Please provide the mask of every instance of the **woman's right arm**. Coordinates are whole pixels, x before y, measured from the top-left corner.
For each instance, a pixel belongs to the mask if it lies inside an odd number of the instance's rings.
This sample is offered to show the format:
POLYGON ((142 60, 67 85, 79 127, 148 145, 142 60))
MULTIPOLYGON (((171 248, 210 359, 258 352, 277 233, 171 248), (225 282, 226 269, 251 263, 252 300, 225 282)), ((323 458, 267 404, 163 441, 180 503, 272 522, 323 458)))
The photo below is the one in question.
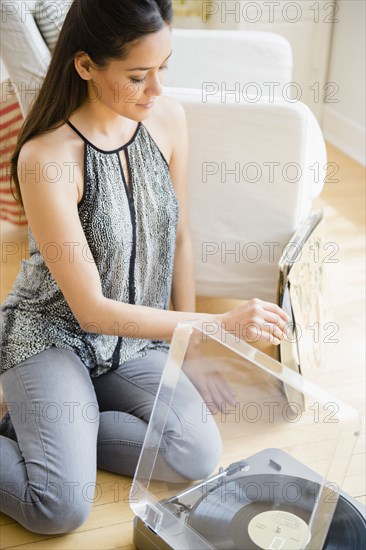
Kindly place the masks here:
POLYGON ((61 147, 59 152, 55 152, 56 147, 47 146, 47 136, 43 136, 38 140, 30 141, 22 148, 18 164, 18 171, 23 202, 29 225, 41 251, 58 248, 57 262, 43 254, 47 266, 63 294, 71 310, 84 331, 138 338, 170 340, 178 322, 189 321, 197 319, 220 325, 224 329, 234 331, 241 336, 245 335, 250 338, 256 334, 249 328, 255 323, 261 327, 263 339, 269 341, 272 334, 279 339, 283 338, 285 325, 289 320, 286 314, 277 305, 255 299, 240 307, 225 314, 215 315, 190 312, 169 311, 137 305, 128 304, 107 298, 103 295, 100 277, 96 264, 92 260, 92 256, 78 214, 78 191, 76 182, 71 177, 70 163, 65 162, 65 155, 61 147), (56 168, 59 177, 55 180, 56 168))

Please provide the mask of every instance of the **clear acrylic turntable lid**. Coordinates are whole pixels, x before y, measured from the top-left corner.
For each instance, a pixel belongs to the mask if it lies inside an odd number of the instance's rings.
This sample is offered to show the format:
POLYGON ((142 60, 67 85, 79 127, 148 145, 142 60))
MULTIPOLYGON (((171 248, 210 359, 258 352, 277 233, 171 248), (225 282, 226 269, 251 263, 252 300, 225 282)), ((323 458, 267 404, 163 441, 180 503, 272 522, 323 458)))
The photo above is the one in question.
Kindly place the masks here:
POLYGON ((323 547, 359 429, 358 413, 351 407, 242 340, 210 323, 193 322, 179 324, 175 330, 131 489, 130 504, 135 515, 170 547, 181 550, 221 548, 310 549, 323 547))

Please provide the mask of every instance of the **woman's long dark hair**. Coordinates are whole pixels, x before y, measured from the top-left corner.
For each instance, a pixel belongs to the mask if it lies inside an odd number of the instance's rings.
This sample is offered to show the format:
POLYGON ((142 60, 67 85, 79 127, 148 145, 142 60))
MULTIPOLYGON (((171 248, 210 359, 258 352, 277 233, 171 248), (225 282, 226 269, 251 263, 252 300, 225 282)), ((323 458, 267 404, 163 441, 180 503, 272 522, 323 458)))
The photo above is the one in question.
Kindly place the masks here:
POLYGON ((67 14, 52 56, 48 71, 38 94, 20 132, 14 152, 11 158, 11 181, 15 188, 15 198, 23 206, 17 170, 17 165, 21 147, 32 138, 60 126, 86 101, 88 91, 87 82, 79 76, 74 66, 74 57, 79 52, 86 52, 95 64, 102 68, 114 59, 122 59, 128 56, 130 48, 146 35, 153 33, 172 23, 173 13, 171 0, 74 0, 67 14))

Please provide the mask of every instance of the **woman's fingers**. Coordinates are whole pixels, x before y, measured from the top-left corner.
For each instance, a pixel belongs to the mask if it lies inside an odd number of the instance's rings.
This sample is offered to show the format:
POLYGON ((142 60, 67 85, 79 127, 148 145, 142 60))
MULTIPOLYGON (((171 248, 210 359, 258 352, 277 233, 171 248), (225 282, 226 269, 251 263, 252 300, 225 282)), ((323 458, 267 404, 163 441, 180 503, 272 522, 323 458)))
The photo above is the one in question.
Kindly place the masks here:
POLYGON ((291 319, 287 313, 281 308, 276 304, 270 302, 262 301, 262 308, 269 312, 273 313, 279 316, 279 318, 283 320, 284 323, 288 323, 292 320, 291 319))
POLYGON ((243 331, 240 337, 247 342, 252 345, 257 342, 264 341, 275 345, 279 345, 284 338, 286 334, 277 327, 260 326, 258 323, 255 329, 251 328, 250 332, 249 330, 243 331))
POLYGON ((198 390, 199 391, 203 401, 210 410, 213 415, 222 408, 222 403, 223 399, 217 387, 209 377, 202 377, 197 384, 196 381, 195 385, 198 390))
POLYGON ((212 379, 208 382, 208 387, 210 395, 210 403, 215 405, 214 408, 216 412, 220 411, 225 412, 226 410, 226 406, 229 405, 232 407, 235 406, 235 400, 233 395, 231 391, 230 391, 222 385, 223 381, 220 377, 212 379))
POLYGON ((262 333, 262 337, 261 339, 266 341, 270 343, 275 345, 279 345, 280 344, 282 339, 283 339, 283 333, 281 330, 281 336, 277 336, 271 331, 263 331, 262 333))
POLYGON ((218 408, 219 409, 221 409, 224 400, 219 387, 218 387, 215 382, 216 381, 211 378, 207 381, 208 387, 208 388, 211 398, 211 402, 215 404, 218 408))
POLYGON ((235 405, 235 398, 236 394, 225 380, 218 374, 215 378, 214 382, 219 392, 221 397, 221 401, 225 402, 231 405, 235 405))
POLYGON ((258 299, 253 299, 248 303, 250 315, 249 316, 249 322, 244 325, 245 339, 249 342, 251 341, 264 340, 274 344, 278 345, 282 339, 286 336, 288 324, 291 320, 287 313, 276 304, 258 299))
POLYGON ((225 404, 232 406, 235 406, 235 393, 226 382, 222 376, 217 372, 213 372, 209 373, 205 371, 205 364, 202 364, 203 370, 198 376, 194 376, 191 380, 200 393, 203 400, 210 409, 213 414, 220 410, 224 412, 225 404))
POLYGON ((282 332, 286 332, 289 324, 289 321, 285 322, 282 317, 278 314, 267 310, 263 310, 263 318, 265 322, 270 323, 277 326, 281 329, 282 332))
POLYGON ((251 342, 255 342, 263 339, 272 343, 278 344, 282 340, 285 335, 285 331, 284 331, 277 325, 259 317, 254 319, 243 327, 242 334, 242 338, 250 343, 251 342))

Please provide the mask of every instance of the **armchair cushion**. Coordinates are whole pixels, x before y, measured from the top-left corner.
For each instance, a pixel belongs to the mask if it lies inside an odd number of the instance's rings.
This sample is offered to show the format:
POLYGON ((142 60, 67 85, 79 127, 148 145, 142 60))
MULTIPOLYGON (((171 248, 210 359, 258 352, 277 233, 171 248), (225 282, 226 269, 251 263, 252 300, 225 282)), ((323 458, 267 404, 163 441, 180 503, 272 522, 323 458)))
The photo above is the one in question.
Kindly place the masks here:
POLYGON ((55 0, 51 2, 46 0, 36 1, 32 0, 25 2, 21 0, 2 0, 0 4, 1 13, 0 22, 0 28, 2 36, 2 43, 1 56, 15 90, 23 115, 26 116, 43 79, 49 64, 51 56, 50 50, 54 45, 66 14, 71 4, 68 0, 55 0))
POLYGON ((47 0, 41 0, 38 7, 34 13, 34 17, 39 30, 50 51, 52 51, 55 45, 66 15, 68 10, 71 5, 71 1, 59 0, 53 0, 50 2, 47 0))
POLYGON ((291 46, 285 38, 275 33, 255 31, 229 30, 173 29, 172 41, 173 45, 173 56, 166 79, 166 86, 202 89, 203 83, 215 83, 218 87, 218 94, 224 93, 225 85, 228 91, 239 87, 241 95, 254 90, 256 85, 262 95, 269 95, 269 87, 264 83, 278 83, 273 89, 275 97, 282 96, 284 86, 292 80, 292 71, 293 63, 291 46))

